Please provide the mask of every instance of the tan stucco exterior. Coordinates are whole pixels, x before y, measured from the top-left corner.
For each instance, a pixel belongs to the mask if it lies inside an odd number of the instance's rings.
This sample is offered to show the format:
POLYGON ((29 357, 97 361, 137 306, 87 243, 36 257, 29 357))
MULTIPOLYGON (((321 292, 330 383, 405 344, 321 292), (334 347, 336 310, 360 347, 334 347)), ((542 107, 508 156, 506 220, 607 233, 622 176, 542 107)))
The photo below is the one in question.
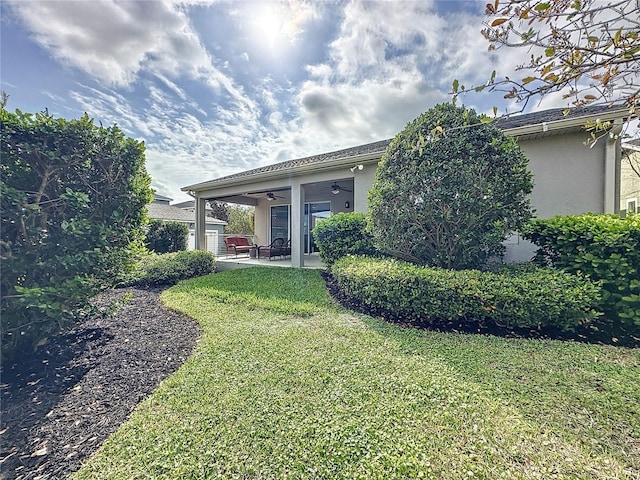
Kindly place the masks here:
POLYGON ((636 213, 640 213, 640 175, 637 173, 640 172, 640 145, 631 145, 627 148, 624 148, 621 163, 621 178, 620 201, 620 210, 625 216, 628 212, 627 207, 632 206, 635 202, 636 209, 636 213), (632 163, 636 168, 635 172, 632 167, 632 163))
MULTIPOLYGON (((256 242, 260 244, 269 243, 271 205, 289 205, 293 266, 304 266, 303 242, 304 234, 303 221, 305 203, 331 202, 331 213, 349 211, 366 212, 368 191, 374 182, 377 165, 384 151, 377 142, 373 151, 365 154, 341 156, 342 152, 332 152, 314 162, 305 161, 314 157, 286 162, 273 169, 265 168, 183 188, 199 199, 215 198, 256 206, 255 226, 256 242), (335 182, 348 189, 332 195, 330 185, 335 182), (267 200, 267 192, 273 192, 278 198, 272 201, 267 200)), ((529 166, 534 176, 534 187, 530 202, 538 217, 547 218, 557 215, 587 213, 618 213, 620 209, 620 140, 614 135, 604 135, 592 146, 585 145, 590 135, 581 128, 589 117, 575 116, 566 119, 562 116, 552 121, 520 125, 502 130, 507 134, 515 137, 529 160, 529 166)), ((506 261, 524 261, 530 259, 535 248, 515 234, 506 241, 507 249, 506 261)), ((603 112, 616 126, 629 114, 623 110, 603 112)))

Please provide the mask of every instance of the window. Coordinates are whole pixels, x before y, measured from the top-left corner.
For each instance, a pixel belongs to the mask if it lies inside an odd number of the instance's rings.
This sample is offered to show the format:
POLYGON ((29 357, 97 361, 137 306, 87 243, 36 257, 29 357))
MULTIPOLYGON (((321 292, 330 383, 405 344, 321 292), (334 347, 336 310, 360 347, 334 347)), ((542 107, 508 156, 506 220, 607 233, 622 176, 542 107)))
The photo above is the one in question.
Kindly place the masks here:
POLYGON ((638 202, 637 198, 628 198, 626 201, 626 209, 627 213, 638 213, 638 202))

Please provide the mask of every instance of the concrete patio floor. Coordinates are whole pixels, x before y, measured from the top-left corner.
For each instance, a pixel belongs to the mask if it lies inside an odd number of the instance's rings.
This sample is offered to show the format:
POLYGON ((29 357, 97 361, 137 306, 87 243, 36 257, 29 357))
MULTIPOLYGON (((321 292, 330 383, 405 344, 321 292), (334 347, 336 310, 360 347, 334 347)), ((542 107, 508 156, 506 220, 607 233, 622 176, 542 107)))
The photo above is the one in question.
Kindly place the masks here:
MULTIPOLYGON (((253 266, 284 267, 291 267, 291 257, 272 257, 271 259, 265 258, 260 259, 252 258, 247 255, 235 257, 233 254, 226 256, 220 256, 216 258, 217 267, 216 268, 217 271, 222 271, 240 268, 245 268, 253 266)), ((320 259, 317 253, 304 256, 304 268, 312 268, 319 269, 324 268, 324 264, 320 259)))

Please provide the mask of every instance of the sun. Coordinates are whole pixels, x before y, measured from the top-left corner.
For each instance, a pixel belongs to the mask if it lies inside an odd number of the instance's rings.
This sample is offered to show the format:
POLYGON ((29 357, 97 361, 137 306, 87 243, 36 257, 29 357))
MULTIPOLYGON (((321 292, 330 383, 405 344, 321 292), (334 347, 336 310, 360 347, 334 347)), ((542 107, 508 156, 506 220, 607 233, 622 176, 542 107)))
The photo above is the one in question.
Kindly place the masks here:
POLYGON ((276 4, 269 2, 261 8, 255 18, 257 29, 262 41, 274 48, 284 40, 286 36, 285 26, 286 22, 283 14, 276 4))

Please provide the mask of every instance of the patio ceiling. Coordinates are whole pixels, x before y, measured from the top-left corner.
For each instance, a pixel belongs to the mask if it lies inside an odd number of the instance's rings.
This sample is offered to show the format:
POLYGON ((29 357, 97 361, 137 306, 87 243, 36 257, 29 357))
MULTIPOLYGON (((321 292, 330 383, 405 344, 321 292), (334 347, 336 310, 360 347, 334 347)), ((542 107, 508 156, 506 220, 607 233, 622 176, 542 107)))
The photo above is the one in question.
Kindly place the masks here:
MULTIPOLYGON (((291 187, 287 186, 268 188, 261 188, 254 190, 247 190, 252 185, 241 185, 237 187, 237 193, 231 193, 227 195, 208 198, 209 201, 223 201, 229 203, 233 203, 256 206, 259 201, 267 198, 267 193, 273 193, 279 203, 291 203, 291 187)), ((304 185, 305 189, 305 196, 309 198, 331 198, 331 193, 332 185, 337 182, 343 189, 347 189, 353 191, 354 185, 353 178, 337 178, 334 180, 309 183, 304 185)))

